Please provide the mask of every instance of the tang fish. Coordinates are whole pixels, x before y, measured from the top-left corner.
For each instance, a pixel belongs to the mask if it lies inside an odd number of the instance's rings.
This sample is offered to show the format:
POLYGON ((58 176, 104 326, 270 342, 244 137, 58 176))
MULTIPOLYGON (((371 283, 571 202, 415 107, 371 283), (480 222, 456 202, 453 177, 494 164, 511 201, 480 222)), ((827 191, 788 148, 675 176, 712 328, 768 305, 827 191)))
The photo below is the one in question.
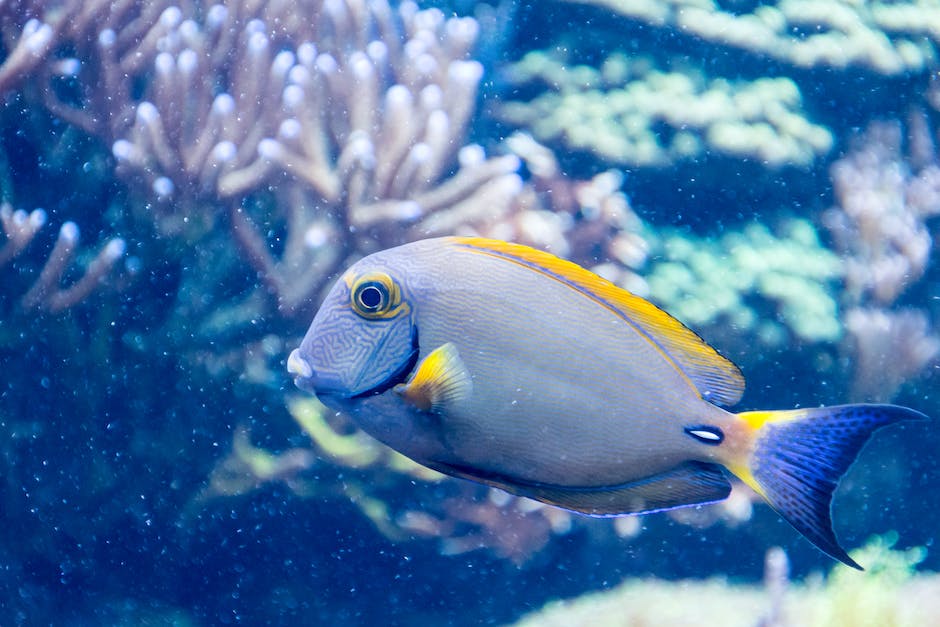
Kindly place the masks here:
POLYGON ((366 432, 426 467, 595 517, 645 513, 723 500, 730 492, 729 472, 751 487, 820 550, 852 567, 862 569, 838 543, 832 527, 830 504, 839 480, 874 431, 901 420, 926 418, 917 411, 893 405, 851 405, 782 411, 727 412, 743 395, 745 381, 737 367, 678 321, 649 302, 568 261, 525 246, 481 238, 451 237, 419 241, 370 255, 348 269, 329 292, 298 349, 289 354, 288 368, 299 388, 314 393, 328 407, 346 413, 366 432))

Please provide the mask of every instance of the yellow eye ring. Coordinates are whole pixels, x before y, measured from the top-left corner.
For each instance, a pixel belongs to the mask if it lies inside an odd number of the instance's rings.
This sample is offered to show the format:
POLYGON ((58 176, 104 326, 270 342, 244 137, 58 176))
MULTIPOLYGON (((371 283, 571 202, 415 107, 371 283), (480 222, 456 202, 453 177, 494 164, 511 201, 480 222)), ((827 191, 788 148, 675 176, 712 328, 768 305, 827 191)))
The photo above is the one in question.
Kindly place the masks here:
POLYGON ((367 319, 383 319, 392 318, 407 310, 407 305, 401 302, 401 293, 398 286, 389 275, 379 272, 372 272, 359 277, 353 281, 350 291, 350 301, 353 311, 360 316, 367 319))

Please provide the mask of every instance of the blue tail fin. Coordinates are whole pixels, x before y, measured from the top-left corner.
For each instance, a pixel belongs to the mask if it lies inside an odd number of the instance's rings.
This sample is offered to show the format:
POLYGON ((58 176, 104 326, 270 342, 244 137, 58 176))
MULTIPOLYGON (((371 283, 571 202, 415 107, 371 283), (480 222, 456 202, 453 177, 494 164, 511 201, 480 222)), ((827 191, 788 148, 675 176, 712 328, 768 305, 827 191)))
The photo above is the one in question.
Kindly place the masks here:
POLYGON ((863 570, 838 543, 833 530, 831 516, 832 497, 840 479, 856 458, 860 450, 876 430, 899 421, 926 419, 920 412, 893 405, 861 404, 787 411, 746 412, 738 415, 754 429, 754 442, 748 460, 732 465, 731 470, 760 494, 792 525, 823 552, 852 567, 863 570))

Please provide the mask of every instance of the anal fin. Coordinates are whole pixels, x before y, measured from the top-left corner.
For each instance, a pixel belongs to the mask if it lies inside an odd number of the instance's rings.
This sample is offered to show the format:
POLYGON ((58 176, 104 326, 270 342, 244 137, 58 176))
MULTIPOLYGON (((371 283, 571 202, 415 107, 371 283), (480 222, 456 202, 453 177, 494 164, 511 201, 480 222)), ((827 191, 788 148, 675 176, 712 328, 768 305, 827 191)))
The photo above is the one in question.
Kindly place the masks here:
POLYGON ((571 487, 517 482, 509 478, 490 475, 447 465, 437 464, 432 467, 442 472, 500 488, 514 494, 527 497, 552 505, 591 516, 604 517, 631 514, 643 514, 724 500, 729 494, 732 488, 725 474, 718 465, 700 462, 686 462, 662 473, 620 485, 597 487, 571 487))

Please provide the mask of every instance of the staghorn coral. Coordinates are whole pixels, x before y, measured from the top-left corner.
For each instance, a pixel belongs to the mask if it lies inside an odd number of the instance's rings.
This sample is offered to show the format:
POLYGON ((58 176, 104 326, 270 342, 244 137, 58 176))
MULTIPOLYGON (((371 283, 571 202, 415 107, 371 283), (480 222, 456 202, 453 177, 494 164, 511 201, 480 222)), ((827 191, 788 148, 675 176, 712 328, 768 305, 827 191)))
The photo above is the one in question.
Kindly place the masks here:
MULTIPOLYGON (((37 273, 33 272, 31 260, 26 253, 28 248, 47 221, 46 213, 39 208, 28 213, 23 210, 14 210, 10 204, 3 202, 0 206, 0 222, 5 240, 0 248, 0 271, 8 274, 4 277, 5 291, 12 290, 17 283, 29 286, 16 302, 17 309, 24 312, 41 311, 57 314, 73 307, 87 299, 114 270, 125 251, 125 241, 120 238, 113 238, 104 244, 95 255, 82 254, 81 258, 88 257, 78 275, 72 268, 80 242, 79 228, 73 221, 62 223, 56 240, 37 273), (69 284, 64 285, 65 276, 77 275, 69 284)), ((4 297, 9 298, 12 294, 6 293, 4 297)))
POLYGON ((531 52, 507 70, 508 80, 516 87, 537 83, 551 88, 527 102, 502 102, 495 115, 504 121, 529 128, 539 141, 558 141, 570 149, 592 152, 607 163, 641 166, 663 166, 677 161, 696 159, 704 153, 726 154, 738 158, 753 158, 772 167, 784 165, 807 165, 830 149, 833 140, 827 129, 809 121, 802 110, 800 90, 790 78, 760 78, 755 81, 711 79, 695 72, 663 71, 645 59, 618 53, 608 56, 597 69, 586 65, 569 65, 566 59, 542 52, 531 52))
POLYGON ((180 10, 172 0, 161 0, 143 3, 131 0, 82 2, 75 0, 14 0, 0 5, 0 39, 7 53, 0 64, 0 98, 12 93, 18 88, 32 89, 45 106, 57 116, 86 131, 107 138, 128 124, 132 110, 132 91, 147 69, 146 65, 157 52, 156 45, 180 10))
POLYGON ((232 234, 285 315, 307 308, 329 275, 349 257, 414 238, 451 231, 456 224, 491 220, 507 212, 521 187, 514 156, 487 158, 479 146, 462 146, 483 68, 468 56, 477 34, 477 23, 467 18, 447 18, 438 10, 421 10, 406 1, 394 12, 386 2, 349 1, 312 3, 309 22, 289 19, 283 4, 234 7, 213 6, 202 20, 180 17, 158 43, 153 80, 135 107, 134 125, 112 145, 122 173, 141 179, 152 191, 163 229, 173 232, 195 217, 188 207, 193 198, 203 198, 204 224, 215 222, 213 201, 228 207, 232 234), (252 216, 242 199, 267 187, 283 211, 252 216), (287 232, 281 241, 270 241, 270 224, 287 232))
POLYGON ((463 145, 483 67, 469 57, 479 29, 476 22, 405 2, 394 8, 383 0, 310 0, 306 2, 146 3, 13 2, 0 7, 5 20, 1 34, 8 53, 0 67, 0 93, 10 93, 30 75, 44 105, 55 115, 111 144, 118 173, 141 192, 131 210, 153 219, 160 232, 193 245, 220 223, 227 224, 244 260, 259 275, 282 316, 305 314, 329 275, 350 258, 410 239, 450 231, 454 225, 492 220, 508 212, 521 187, 515 156, 487 158, 480 146, 463 145))

